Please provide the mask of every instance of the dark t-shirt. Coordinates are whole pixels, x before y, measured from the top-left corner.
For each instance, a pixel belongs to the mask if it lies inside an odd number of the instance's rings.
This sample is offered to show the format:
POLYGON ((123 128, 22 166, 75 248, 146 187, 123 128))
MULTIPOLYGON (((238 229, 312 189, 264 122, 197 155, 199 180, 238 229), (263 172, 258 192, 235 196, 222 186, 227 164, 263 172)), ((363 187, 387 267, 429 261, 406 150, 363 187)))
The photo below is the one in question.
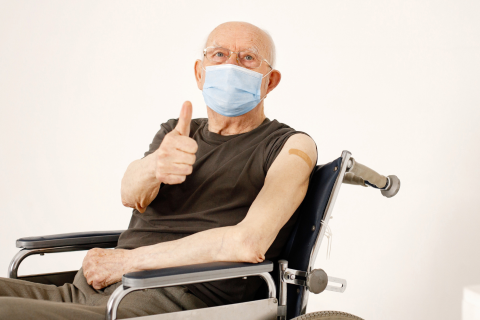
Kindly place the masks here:
MULTIPOLYGON (((183 183, 175 185, 161 185, 158 195, 142 214, 134 210, 128 229, 121 234, 117 248, 131 249, 179 239, 207 229, 236 225, 244 219, 251 205, 263 186, 267 172, 289 137, 299 132, 275 120, 270 121, 267 117, 260 126, 249 132, 235 135, 224 136, 208 131, 208 119, 192 119, 190 129, 190 136, 198 143, 198 148, 192 174, 187 176, 183 183)), ((210 306, 247 301, 251 300, 262 282, 258 277, 248 277, 247 279, 241 278, 188 285, 189 290, 210 306)), ((266 260, 275 260, 280 254, 296 221, 298 213, 295 213, 282 229, 266 254, 266 260)), ((146 156, 157 150, 166 134, 175 128, 179 119, 172 119, 162 125, 152 142, 146 156)))

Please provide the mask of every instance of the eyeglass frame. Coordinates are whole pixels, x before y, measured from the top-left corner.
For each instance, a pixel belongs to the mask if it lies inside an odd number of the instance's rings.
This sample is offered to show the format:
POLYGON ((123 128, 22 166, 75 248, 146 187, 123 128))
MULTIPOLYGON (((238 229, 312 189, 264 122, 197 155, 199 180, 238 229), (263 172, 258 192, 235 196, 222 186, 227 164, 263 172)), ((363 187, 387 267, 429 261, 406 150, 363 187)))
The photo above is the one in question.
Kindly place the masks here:
MULTIPOLYGON (((204 58, 206 58, 206 53, 207 49, 212 48, 219 48, 224 49, 229 51, 229 54, 227 60, 230 59, 231 55, 234 53, 236 54, 236 58, 237 62, 243 66, 243 65, 238 59, 238 54, 246 51, 243 51, 235 52, 229 49, 223 47, 217 46, 210 46, 205 48, 204 47, 203 54, 204 58)), ((257 55, 261 58, 260 62, 261 61, 259 66, 255 68, 250 68, 246 67, 244 68, 251 69, 257 69, 261 67, 263 61, 265 61, 269 67, 273 70, 275 70, 274 69, 267 60, 263 58, 264 57, 259 54, 255 53, 257 55)), ((210 61, 208 58, 206 59, 209 61, 210 61)))

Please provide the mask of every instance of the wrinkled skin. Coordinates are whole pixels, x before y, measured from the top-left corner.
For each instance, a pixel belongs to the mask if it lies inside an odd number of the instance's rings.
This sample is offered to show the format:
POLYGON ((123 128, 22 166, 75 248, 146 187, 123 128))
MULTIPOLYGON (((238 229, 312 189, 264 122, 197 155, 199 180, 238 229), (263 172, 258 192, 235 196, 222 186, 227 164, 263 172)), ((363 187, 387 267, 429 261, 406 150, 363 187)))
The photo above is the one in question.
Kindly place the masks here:
POLYGON ((129 266, 128 261, 129 251, 121 249, 107 249, 95 248, 88 251, 86 257, 84 258, 82 266, 84 275, 88 284, 92 286, 94 289, 99 290, 117 282, 121 281, 123 274, 130 272, 131 268, 129 266))

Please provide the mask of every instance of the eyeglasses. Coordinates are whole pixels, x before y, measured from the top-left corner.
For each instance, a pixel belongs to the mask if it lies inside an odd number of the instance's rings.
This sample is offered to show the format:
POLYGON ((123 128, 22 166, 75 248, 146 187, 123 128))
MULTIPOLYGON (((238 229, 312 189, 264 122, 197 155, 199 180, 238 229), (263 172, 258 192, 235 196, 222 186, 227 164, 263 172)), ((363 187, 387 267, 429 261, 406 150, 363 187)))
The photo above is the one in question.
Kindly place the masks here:
POLYGON ((222 64, 226 62, 234 52, 237 56, 237 60, 239 64, 243 67, 250 69, 254 69, 260 67, 263 61, 265 61, 269 67, 273 69, 266 59, 265 59, 260 55, 251 51, 247 51, 233 52, 228 49, 220 47, 208 47, 204 49, 204 57, 209 61, 214 64, 222 64))

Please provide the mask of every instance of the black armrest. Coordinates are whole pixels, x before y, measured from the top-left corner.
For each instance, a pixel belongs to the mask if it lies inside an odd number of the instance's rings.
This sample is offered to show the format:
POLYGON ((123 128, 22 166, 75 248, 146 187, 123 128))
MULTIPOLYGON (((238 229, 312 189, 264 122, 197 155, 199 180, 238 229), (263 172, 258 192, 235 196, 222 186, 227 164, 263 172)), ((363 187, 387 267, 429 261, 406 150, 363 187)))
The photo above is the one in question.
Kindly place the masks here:
POLYGON ((71 233, 61 234, 42 236, 21 238, 16 241, 16 248, 37 249, 53 247, 59 247, 81 245, 90 245, 93 247, 98 244, 105 248, 108 247, 114 247, 117 245, 118 239, 123 230, 118 230, 114 231, 99 231, 89 232, 71 233))
POLYGON ((211 281, 257 275, 273 271, 273 263, 270 261, 266 261, 256 264, 232 262, 218 262, 192 265, 136 272, 125 274, 122 280, 124 286, 129 288, 160 287, 178 285, 211 281))

